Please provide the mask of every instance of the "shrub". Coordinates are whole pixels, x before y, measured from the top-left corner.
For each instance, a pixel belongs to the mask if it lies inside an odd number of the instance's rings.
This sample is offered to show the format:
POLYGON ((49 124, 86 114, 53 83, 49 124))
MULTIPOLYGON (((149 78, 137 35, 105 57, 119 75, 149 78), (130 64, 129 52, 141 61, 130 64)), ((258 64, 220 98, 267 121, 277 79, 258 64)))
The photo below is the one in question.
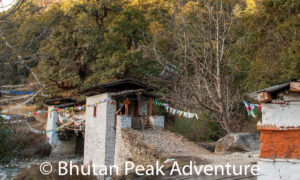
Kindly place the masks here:
POLYGON ((178 133, 184 136, 193 141, 214 141, 218 139, 223 136, 225 132, 220 128, 218 123, 208 120, 208 116, 202 115, 199 120, 193 119, 189 119, 182 117, 175 117, 174 115, 174 121, 169 120, 167 125, 165 127, 171 131, 178 133))
POLYGON ((40 146, 46 142, 46 138, 45 135, 37 135, 32 132, 27 128, 25 124, 4 124, 4 119, 1 119, 0 122, 0 160, 3 163, 8 162, 10 159, 20 155, 24 156, 29 157, 37 155, 36 151, 40 146))

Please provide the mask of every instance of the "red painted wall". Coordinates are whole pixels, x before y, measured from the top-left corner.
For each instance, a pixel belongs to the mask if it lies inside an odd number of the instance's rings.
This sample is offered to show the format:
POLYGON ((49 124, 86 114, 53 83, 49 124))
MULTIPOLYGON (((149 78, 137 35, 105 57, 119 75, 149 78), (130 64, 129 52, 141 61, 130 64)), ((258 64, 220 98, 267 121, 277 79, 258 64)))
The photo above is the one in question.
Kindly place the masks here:
POLYGON ((284 130, 280 131, 272 130, 261 130, 261 135, 260 139, 261 141, 260 154, 260 158, 279 159, 300 159, 300 130, 288 130, 284 131, 284 130))

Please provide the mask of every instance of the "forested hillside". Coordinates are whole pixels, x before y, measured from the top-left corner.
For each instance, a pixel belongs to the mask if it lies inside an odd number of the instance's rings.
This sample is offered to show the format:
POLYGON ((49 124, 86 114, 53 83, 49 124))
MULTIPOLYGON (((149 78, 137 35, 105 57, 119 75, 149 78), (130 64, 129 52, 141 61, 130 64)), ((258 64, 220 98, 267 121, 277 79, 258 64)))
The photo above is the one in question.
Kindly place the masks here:
POLYGON ((238 131, 250 131, 255 129, 255 120, 248 118, 242 103, 245 93, 272 85, 284 81, 300 77, 300 38, 299 34, 300 26, 300 1, 294 0, 178 0, 66 0, 57 2, 45 1, 26 1, 16 13, 1 21, 0 58, 0 85, 25 83, 39 80, 43 88, 42 96, 36 96, 35 101, 41 105, 47 96, 71 96, 80 98, 79 90, 96 83, 102 83, 110 80, 130 77, 142 79, 157 87, 162 99, 178 109, 199 113, 201 117, 197 120, 176 119, 176 121, 169 121, 169 128, 185 135, 194 140, 205 140, 217 138, 225 132, 238 131))

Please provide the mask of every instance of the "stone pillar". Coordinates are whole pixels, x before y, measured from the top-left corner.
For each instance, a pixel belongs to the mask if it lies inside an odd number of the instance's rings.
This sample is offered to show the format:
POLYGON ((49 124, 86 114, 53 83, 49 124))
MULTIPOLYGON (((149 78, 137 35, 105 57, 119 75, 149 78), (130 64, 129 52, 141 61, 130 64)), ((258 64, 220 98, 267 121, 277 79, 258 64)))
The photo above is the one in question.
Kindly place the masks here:
MULTIPOLYGON (((71 139, 67 141, 63 141, 59 139, 57 132, 53 131, 50 132, 47 132, 47 138, 49 139, 49 143, 52 147, 51 156, 58 155, 71 155, 75 154, 76 138, 75 134, 71 139)), ((49 113, 48 114, 48 118, 46 128, 46 130, 52 130, 58 127, 57 123, 58 117, 58 112, 54 111, 53 111, 49 113)), ((49 111, 56 108, 55 106, 49 106, 48 108, 48 112, 49 111)))
POLYGON ((300 161, 300 102, 290 102, 285 104, 272 104, 270 103, 262 104, 262 122, 258 125, 258 129, 261 130, 261 135, 260 158, 258 163, 260 171, 259 172, 258 180, 265 180, 288 179, 299 179, 300 161))
MULTIPOLYGON (((128 147, 125 146, 124 140, 122 136, 122 130, 131 128, 132 124, 132 120, 131 116, 118 115, 117 118, 116 140, 115 146, 115 150, 114 165, 116 165, 120 168, 119 169, 118 175, 123 175, 125 166, 125 163, 128 159, 130 153, 128 147)), ((116 175, 116 172, 114 172, 115 174, 113 175, 116 175)))
MULTIPOLYGON (((52 111, 48 113, 47 123, 46 127, 46 131, 49 131, 54 129, 58 127, 56 123, 58 119, 58 113, 59 112, 53 111, 50 110, 55 109, 55 106, 49 106, 48 109, 48 111, 52 111)), ((49 143, 52 145, 56 143, 57 143, 58 139, 58 137, 57 137, 55 132, 53 131, 49 132, 47 132, 47 135, 46 133, 48 140, 49 138, 49 143)))
MULTIPOLYGON (((51 154, 51 156, 58 155, 71 155, 75 154, 76 138, 75 134, 70 140, 66 141, 64 141, 60 140, 56 131, 50 131, 52 132, 47 132, 47 138, 49 139, 49 143, 52 147, 51 154)), ((58 118, 58 112, 54 111, 48 113, 48 118, 47 123, 46 130, 52 130, 58 127, 57 123, 56 125, 58 118)), ((49 112, 50 110, 55 108, 55 106, 49 106, 48 108, 49 112)))
POLYGON ((109 93, 104 93, 102 94, 88 97, 86 101, 87 105, 96 104, 97 102, 101 102, 96 108, 87 106, 86 115, 85 139, 84 146, 84 165, 92 164, 94 163, 98 166, 104 165, 108 167, 109 166, 114 164, 115 142, 115 120, 116 104, 108 103, 107 102, 103 103, 105 99, 111 99, 109 93), (96 110, 96 112, 93 111, 96 110))

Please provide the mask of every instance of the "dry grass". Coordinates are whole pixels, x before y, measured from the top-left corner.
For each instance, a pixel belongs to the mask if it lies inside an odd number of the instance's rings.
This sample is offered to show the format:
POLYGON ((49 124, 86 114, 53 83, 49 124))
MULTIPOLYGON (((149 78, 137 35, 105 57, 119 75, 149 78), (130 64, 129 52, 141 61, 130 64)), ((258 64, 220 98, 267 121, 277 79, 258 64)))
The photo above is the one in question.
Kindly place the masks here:
MULTIPOLYGON (((33 128, 40 130, 45 130, 47 121, 47 118, 48 114, 46 113, 42 113, 35 116, 36 120, 37 121, 32 122, 31 124, 33 128)), ((18 108, 9 112, 9 114, 14 115, 22 115, 29 112, 33 112, 38 110, 36 106, 37 105, 22 105, 18 108)), ((17 105, 8 105, 6 106, 2 106, 1 109, 4 110, 12 108, 13 108, 17 105)))
MULTIPOLYGON (((36 110, 36 106, 34 105, 22 105, 18 107, 18 108, 11 111, 10 110, 10 114, 16 114, 20 115, 24 114, 28 112, 31 112, 36 110)), ((1 106, 2 110, 5 110, 10 109, 15 107, 16 106, 15 104, 13 105, 1 106)))
POLYGON ((51 146, 49 147, 46 142, 47 140, 45 135, 42 135, 36 134, 32 132, 27 128, 23 126, 18 126, 20 127, 14 127, 12 128, 13 132, 13 136, 11 138, 11 144, 15 146, 20 150, 17 153, 18 156, 27 157, 40 157, 47 156, 50 154, 51 150, 51 146))
MULTIPOLYGON (((98 179, 94 176, 85 176, 81 174, 77 175, 72 175, 59 176, 58 173, 58 163, 52 163, 53 169, 52 173, 51 173, 48 175, 43 175, 40 171, 40 165, 33 165, 29 168, 23 169, 19 175, 15 178, 13 179, 20 180, 38 180, 42 179, 57 180, 94 180, 98 179)), ((76 174, 75 170, 73 168, 73 174, 76 174)), ((92 171, 91 169, 91 173, 92 175, 92 171)), ((78 165, 79 167, 81 166, 79 165, 78 165)))
MULTIPOLYGON (((4 126, 3 128, 11 131, 8 143, 8 146, 12 148, 13 152, 9 153, 8 157, 12 156, 31 157, 36 157, 36 156, 40 157, 49 155, 51 151, 51 146, 47 143, 46 134, 36 134, 30 131, 25 123, 18 123, 16 124, 9 124, 4 126)), ((30 122, 31 126, 36 129, 41 130, 45 130, 47 121, 47 113, 42 113, 35 116, 36 121, 30 122)), ((29 112, 33 112, 38 110, 36 105, 21 105, 16 109, 12 110, 7 114, 16 115, 22 115, 29 112)), ((4 110, 10 109, 15 107, 17 105, 8 105, 6 106, 2 106, 1 109, 4 110)))

